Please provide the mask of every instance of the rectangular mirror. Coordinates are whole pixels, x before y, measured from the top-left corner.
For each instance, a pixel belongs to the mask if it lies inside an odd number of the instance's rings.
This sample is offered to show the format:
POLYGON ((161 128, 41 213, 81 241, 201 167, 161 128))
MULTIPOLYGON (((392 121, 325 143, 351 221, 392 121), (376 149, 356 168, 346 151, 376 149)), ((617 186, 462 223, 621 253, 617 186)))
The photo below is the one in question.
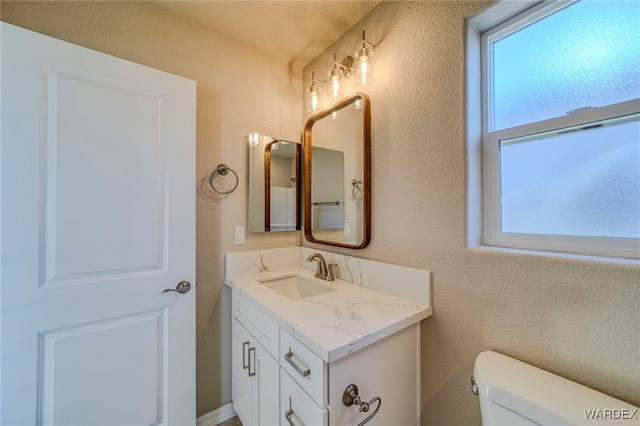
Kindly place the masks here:
POLYGON ((300 204, 301 190, 301 148, 299 143, 284 140, 256 134, 245 136, 248 152, 248 232, 292 231, 301 229, 300 204))
POLYGON ((309 118, 305 124, 304 139, 304 177, 303 196, 304 230, 305 238, 310 242, 357 249, 366 247, 370 242, 371 216, 371 202, 370 103, 366 94, 358 93, 309 118))

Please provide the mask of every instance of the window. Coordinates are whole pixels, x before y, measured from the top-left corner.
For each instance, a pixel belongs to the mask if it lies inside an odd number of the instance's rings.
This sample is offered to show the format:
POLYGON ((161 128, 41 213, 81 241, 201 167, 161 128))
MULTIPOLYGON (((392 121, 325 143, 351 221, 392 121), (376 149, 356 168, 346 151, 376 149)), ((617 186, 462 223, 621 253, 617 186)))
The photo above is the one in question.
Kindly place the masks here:
POLYGON ((486 245, 623 257, 640 258, 640 31, 637 24, 640 19, 640 1, 583 1, 545 2, 482 34, 482 66, 483 240, 486 245))

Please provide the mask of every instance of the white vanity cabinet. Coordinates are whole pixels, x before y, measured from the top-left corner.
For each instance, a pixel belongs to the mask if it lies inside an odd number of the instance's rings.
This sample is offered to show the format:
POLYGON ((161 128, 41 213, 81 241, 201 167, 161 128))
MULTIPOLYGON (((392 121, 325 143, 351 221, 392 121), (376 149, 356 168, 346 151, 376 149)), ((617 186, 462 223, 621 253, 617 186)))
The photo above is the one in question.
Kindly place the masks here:
POLYGON ((254 308, 250 307, 242 297, 237 297, 234 293, 233 300, 233 305, 232 346, 232 372, 234 408, 244 425, 263 425, 270 426, 279 424, 279 371, 277 346, 278 338, 278 326, 267 317, 254 308))
POLYGON ((245 426, 263 425, 290 426, 356 426, 368 419, 365 426, 415 426, 421 423, 420 412, 420 322, 432 315, 430 272, 356 258, 343 258, 331 253, 323 253, 327 260, 339 264, 339 268, 350 281, 339 276, 329 283, 314 276, 314 270, 302 266, 312 253, 304 248, 288 248, 253 252, 227 253, 225 282, 232 289, 233 319, 233 400, 236 411, 245 426), (360 412, 361 406, 368 404, 369 412, 360 412), (356 385, 358 398, 354 398, 356 385), (344 397, 347 387, 351 391, 344 397))
POLYGON ((268 316, 242 293, 233 291, 233 385, 234 407, 244 425, 295 425, 342 426, 357 425, 377 409, 377 402, 372 403, 368 413, 361 413, 357 405, 347 406, 343 404, 343 393, 350 384, 357 385, 361 401, 368 402, 379 396, 383 402, 380 411, 368 422, 367 426, 384 425, 413 426, 419 423, 420 377, 420 324, 416 323, 349 354, 327 362, 288 332, 268 316))
MULTIPOLYGON (((422 270, 323 252, 314 252, 304 246, 260 251, 226 253, 225 283, 233 290, 233 399, 235 407, 245 426, 261 425, 356 426, 375 413, 365 426, 414 426, 420 423, 420 322, 432 315, 430 272, 422 270), (339 264, 337 278, 329 283, 314 276, 315 265, 306 260, 314 254, 328 262, 339 264), (343 395, 350 384, 358 387, 358 396, 363 403, 371 402, 369 412, 359 412, 360 405, 345 405, 343 395), (243 366, 243 344, 246 349, 244 364, 256 362, 253 382, 249 381, 247 370, 243 366), (377 396, 382 402, 377 413, 377 396)), ((354 400, 352 390, 346 401, 354 400)))

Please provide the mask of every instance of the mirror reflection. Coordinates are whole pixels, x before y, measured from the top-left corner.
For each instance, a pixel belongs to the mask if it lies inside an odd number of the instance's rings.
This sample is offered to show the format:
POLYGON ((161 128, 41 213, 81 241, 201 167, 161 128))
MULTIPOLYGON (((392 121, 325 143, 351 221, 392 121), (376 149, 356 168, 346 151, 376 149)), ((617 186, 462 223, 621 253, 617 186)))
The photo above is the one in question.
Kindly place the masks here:
POLYGON ((343 187, 344 177, 344 152, 337 150, 319 147, 312 147, 313 166, 312 171, 312 190, 311 217, 313 230, 332 230, 343 231, 345 224, 345 210, 345 199, 343 187))
POLYGON ((247 226, 248 232, 267 232, 301 230, 300 210, 301 184, 300 174, 301 168, 301 148, 299 143, 274 138, 267 136, 252 134, 245 138, 248 149, 248 221, 247 226))
POLYGON ((309 118, 305 126, 304 143, 304 162, 305 166, 303 203, 305 226, 305 237, 312 242, 352 248, 365 248, 370 240, 370 110, 368 98, 363 94, 357 94, 309 118))

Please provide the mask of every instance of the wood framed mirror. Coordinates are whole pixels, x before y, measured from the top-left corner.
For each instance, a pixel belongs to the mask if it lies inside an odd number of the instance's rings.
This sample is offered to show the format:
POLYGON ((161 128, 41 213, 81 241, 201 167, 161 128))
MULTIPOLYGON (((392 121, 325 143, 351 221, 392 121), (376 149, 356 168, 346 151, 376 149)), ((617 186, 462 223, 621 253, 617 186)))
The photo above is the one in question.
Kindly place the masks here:
POLYGON ((303 197, 304 231, 305 238, 310 242, 354 249, 363 249, 369 244, 371 236, 371 135, 370 124, 371 118, 369 97, 362 93, 357 93, 310 117, 305 124, 303 153, 304 171, 303 197))
POLYGON ((247 228, 248 232, 260 232, 293 231, 301 229, 300 199, 301 195, 301 145, 298 143, 256 134, 245 137, 248 149, 248 215, 247 228))

